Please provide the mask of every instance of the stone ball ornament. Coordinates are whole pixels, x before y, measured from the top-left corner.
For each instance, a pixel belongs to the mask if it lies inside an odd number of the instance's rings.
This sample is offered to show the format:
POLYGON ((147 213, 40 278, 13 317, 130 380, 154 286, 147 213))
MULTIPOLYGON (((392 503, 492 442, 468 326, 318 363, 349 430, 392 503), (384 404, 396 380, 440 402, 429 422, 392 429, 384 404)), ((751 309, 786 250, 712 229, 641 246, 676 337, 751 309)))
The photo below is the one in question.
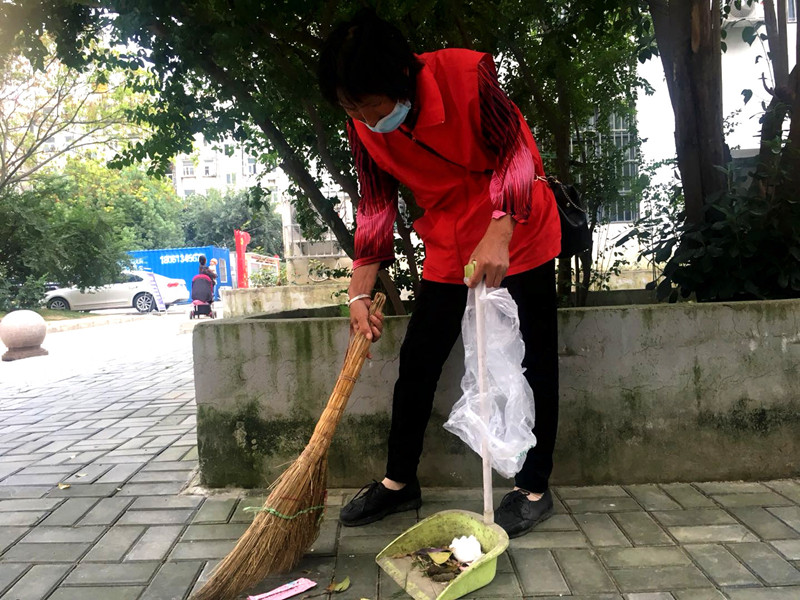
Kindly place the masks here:
POLYGON ((2 361, 10 361, 37 356, 47 355, 48 351, 42 348, 41 345, 45 338, 47 330, 46 322, 42 316, 31 310, 17 310, 9 313, 0 321, 0 339, 8 349, 2 356, 2 361))

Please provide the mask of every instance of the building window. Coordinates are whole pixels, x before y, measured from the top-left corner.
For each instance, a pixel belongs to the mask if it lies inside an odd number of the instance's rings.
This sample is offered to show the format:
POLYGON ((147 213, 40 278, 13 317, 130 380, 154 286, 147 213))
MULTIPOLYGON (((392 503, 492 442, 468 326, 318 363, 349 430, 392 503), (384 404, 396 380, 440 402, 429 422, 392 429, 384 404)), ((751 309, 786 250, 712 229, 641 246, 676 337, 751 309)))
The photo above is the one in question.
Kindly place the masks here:
POLYGON ((184 160, 182 164, 182 170, 183 176, 195 176, 195 170, 194 163, 190 160, 184 160))
POLYGON ((216 177, 216 168, 215 161, 211 160, 205 160, 203 168, 203 177, 216 177))
POLYGON ((582 141, 587 145, 587 152, 594 152, 599 155, 607 145, 603 136, 609 136, 615 148, 623 153, 620 176, 620 191, 621 198, 612 203, 607 203, 601 206, 599 216, 602 221, 613 223, 632 222, 639 218, 639 210, 638 201, 631 190, 631 184, 638 175, 638 159, 635 132, 628 117, 613 114, 609 117, 608 130, 598 130, 597 123, 598 115, 592 117, 583 131, 582 141))
POLYGON ((44 151, 51 152, 55 152, 56 148, 55 136, 50 136, 44 141, 43 146, 44 151))
POLYGON ((227 156, 233 156, 234 152, 234 146, 230 144, 224 144, 224 154, 227 156))
POLYGON ((256 159, 251 157, 247 157, 247 161, 245 167, 245 175, 256 175, 256 159))
POLYGON ((796 13, 796 0, 788 0, 788 5, 787 20, 791 22, 796 22, 797 18, 796 13))
POLYGON ((188 189, 184 190, 184 197, 188 198, 189 197, 195 194, 195 191, 193 190, 188 189))
POLYGON ((226 176, 226 183, 229 185, 235 185, 236 183, 236 174, 234 173, 228 173, 226 176))
POLYGON ((228 283, 228 276, 227 263, 225 259, 219 259, 219 267, 220 283, 228 283))

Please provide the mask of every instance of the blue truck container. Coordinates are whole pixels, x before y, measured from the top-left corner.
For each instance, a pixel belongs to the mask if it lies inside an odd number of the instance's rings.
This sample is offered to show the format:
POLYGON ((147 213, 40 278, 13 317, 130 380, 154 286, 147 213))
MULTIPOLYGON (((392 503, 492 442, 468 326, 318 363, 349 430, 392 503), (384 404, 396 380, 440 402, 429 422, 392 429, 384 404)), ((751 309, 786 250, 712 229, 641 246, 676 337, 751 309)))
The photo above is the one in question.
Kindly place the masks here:
POLYGON ((199 247, 162 249, 133 251, 129 252, 132 258, 132 265, 134 269, 148 270, 167 277, 184 280, 189 290, 191 290, 191 283, 194 276, 198 274, 199 266, 199 256, 206 255, 207 264, 211 264, 212 259, 216 259, 217 284, 214 291, 215 301, 220 299, 219 291, 221 287, 233 288, 229 264, 229 250, 212 246, 199 247))

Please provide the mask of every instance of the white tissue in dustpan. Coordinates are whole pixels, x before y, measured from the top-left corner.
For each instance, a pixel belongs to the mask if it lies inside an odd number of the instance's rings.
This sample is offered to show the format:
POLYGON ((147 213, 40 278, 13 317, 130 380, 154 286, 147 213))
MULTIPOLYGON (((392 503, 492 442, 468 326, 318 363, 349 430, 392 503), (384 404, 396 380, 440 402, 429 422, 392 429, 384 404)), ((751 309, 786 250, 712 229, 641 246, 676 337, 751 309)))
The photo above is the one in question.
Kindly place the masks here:
POLYGON ((487 288, 480 286, 484 289, 479 298, 475 288, 469 290, 467 306, 462 322, 462 334, 465 351, 465 373, 461 383, 463 394, 454 406, 444 428, 458 436, 480 456, 483 435, 488 433, 489 451, 493 468, 503 476, 511 478, 522 468, 528 450, 537 443, 532 431, 534 420, 534 402, 533 393, 525 377, 522 365, 525 349, 519 326, 517 306, 506 288, 487 288), (478 377, 477 332, 475 304, 482 301, 484 309, 484 335, 487 387, 491 407, 488 432, 482 416, 478 377))

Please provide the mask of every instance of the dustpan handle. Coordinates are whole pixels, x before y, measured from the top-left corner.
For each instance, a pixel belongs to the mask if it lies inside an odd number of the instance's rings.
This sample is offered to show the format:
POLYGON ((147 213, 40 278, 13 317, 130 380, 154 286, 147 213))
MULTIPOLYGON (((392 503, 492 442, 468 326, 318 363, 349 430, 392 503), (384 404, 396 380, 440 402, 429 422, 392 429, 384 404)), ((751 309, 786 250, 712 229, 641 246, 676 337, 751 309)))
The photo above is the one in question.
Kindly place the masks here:
MULTIPOLYGON (((492 472, 491 459, 488 444, 488 434, 491 411, 491 404, 488 394, 486 368, 485 312, 481 298, 486 292, 486 282, 482 279, 473 290, 475 301, 476 338, 478 367, 478 378, 481 415, 484 425, 481 443, 481 452, 483 468, 484 515, 484 523, 488 525, 494 523, 492 488, 492 472)), ((473 276, 475 266, 474 262, 464 267, 465 280, 473 276)))
POLYGON ((493 523, 492 470, 490 453, 488 445, 488 432, 491 408, 487 387, 486 362, 485 319, 484 307, 481 298, 486 290, 485 282, 481 279, 474 291, 476 299, 475 309, 476 317, 476 338, 478 365, 478 377, 481 413, 484 426, 481 444, 481 452, 483 467, 484 521, 487 525, 493 523))

